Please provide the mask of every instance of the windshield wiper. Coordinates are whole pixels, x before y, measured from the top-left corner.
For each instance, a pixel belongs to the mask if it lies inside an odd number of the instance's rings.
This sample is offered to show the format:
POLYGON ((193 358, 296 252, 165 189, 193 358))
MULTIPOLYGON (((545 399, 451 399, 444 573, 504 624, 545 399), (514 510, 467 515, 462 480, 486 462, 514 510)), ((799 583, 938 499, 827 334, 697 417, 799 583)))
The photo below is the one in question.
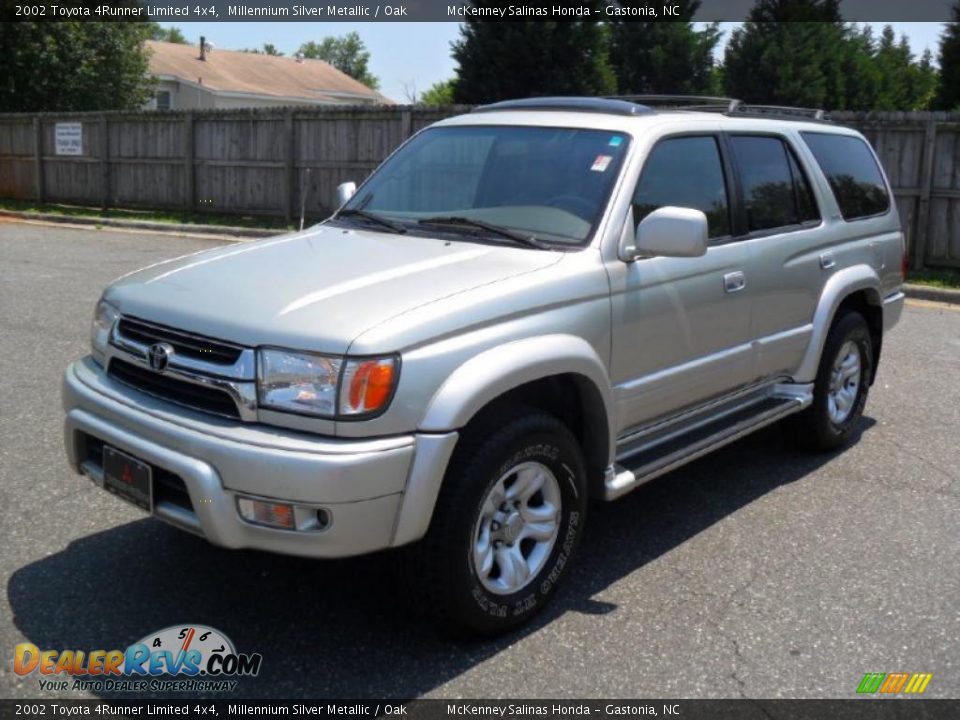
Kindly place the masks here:
POLYGON ((482 230, 513 241, 517 243, 542 250, 551 249, 549 245, 532 235, 525 235, 501 226, 461 216, 438 216, 418 220, 419 225, 440 225, 468 227, 482 230))
POLYGON ((336 213, 335 218, 346 217, 359 217, 389 229, 399 234, 403 234, 407 232, 407 228, 400 224, 387 219, 379 215, 367 211, 360 208, 344 208, 336 213))

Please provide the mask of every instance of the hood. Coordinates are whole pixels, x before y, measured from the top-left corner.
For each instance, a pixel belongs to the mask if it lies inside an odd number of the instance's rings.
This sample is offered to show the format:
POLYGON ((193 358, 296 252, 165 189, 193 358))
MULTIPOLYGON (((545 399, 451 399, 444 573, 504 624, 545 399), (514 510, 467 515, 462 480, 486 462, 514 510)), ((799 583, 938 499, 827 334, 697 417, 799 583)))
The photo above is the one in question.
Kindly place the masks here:
POLYGON ((271 345, 338 354, 346 352, 352 340, 369 328, 414 309, 463 292, 552 265, 562 257, 562 253, 366 231, 329 226, 319 226, 297 234, 226 247, 159 263, 121 278, 108 289, 105 297, 125 314, 188 331, 250 346, 271 345))

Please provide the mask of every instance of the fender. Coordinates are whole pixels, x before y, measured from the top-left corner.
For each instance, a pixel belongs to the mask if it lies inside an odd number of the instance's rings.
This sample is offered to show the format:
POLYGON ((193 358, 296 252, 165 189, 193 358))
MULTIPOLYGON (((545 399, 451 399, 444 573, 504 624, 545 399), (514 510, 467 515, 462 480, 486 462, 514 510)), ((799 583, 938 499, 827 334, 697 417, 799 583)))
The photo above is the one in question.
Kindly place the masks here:
POLYGON ((611 463, 615 450, 613 431, 615 423, 609 378, 605 364, 590 344, 577 336, 553 334, 512 341, 486 350, 460 365, 447 379, 432 398, 420 423, 417 450, 394 532, 392 546, 402 545, 423 537, 428 528, 448 463, 459 435, 456 431, 466 425, 485 405, 507 392, 526 383, 554 375, 570 373, 580 375, 595 386, 602 400, 607 420, 607 464, 611 463))
POLYGON ((794 380, 799 383, 814 382, 819 366, 821 354, 829 331, 838 308, 845 298, 856 291, 867 290, 871 304, 881 305, 881 283, 878 275, 872 267, 864 264, 859 264, 836 272, 826 283, 813 318, 813 330, 808 348, 794 376, 794 380))
MULTIPOLYGON (((606 365, 590 344, 580 337, 561 334, 551 334, 509 342, 484 351, 464 363, 451 374, 431 400, 418 429, 424 432, 444 432, 461 428, 481 409, 491 401, 520 385, 550 376, 571 373, 584 376, 594 384, 602 398, 609 428, 616 428, 610 382, 606 365)), ((609 441, 611 458, 614 446, 612 436, 609 441)))

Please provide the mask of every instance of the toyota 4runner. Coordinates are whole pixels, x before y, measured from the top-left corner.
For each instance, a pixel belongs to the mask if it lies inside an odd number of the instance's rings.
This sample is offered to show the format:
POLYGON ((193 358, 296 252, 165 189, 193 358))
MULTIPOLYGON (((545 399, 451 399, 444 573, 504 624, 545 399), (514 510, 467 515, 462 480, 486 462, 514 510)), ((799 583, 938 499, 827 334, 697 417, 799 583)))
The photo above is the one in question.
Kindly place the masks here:
POLYGON ((450 628, 489 635, 521 624, 544 605, 561 579, 584 531, 589 499, 610 500, 763 426, 786 419, 794 436, 812 448, 835 449, 852 436, 876 373, 883 339, 902 313, 905 246, 891 192, 875 155, 861 134, 811 116, 732 104, 719 110, 665 110, 618 99, 542 98, 494 104, 437 123, 409 139, 360 186, 340 186, 340 208, 329 220, 301 232, 168 260, 123 277, 107 288, 94 313, 91 354, 68 367, 63 388, 66 448, 72 468, 154 516, 226 548, 249 548, 321 558, 349 556, 412 544, 418 586, 430 592, 430 606, 450 628))

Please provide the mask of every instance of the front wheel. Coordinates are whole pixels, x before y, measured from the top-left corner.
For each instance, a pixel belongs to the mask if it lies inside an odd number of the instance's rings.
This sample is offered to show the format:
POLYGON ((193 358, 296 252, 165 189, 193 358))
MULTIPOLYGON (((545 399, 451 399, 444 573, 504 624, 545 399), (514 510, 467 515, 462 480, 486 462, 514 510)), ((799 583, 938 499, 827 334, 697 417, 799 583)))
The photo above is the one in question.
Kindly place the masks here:
POLYGON ((499 635, 526 622, 545 605, 571 560, 581 536, 587 505, 585 473, 579 446, 569 430, 557 418, 540 412, 515 410, 490 417, 465 432, 448 470, 428 534, 418 550, 419 579, 430 598, 429 604, 447 630, 457 634, 499 635))
POLYGON ((846 443, 861 418, 866 401, 873 370, 873 342, 866 322, 860 313, 849 311, 837 318, 826 339, 814 387, 814 399, 812 405, 801 413, 789 419, 788 425, 799 443, 811 449, 825 451, 836 449, 846 443))

